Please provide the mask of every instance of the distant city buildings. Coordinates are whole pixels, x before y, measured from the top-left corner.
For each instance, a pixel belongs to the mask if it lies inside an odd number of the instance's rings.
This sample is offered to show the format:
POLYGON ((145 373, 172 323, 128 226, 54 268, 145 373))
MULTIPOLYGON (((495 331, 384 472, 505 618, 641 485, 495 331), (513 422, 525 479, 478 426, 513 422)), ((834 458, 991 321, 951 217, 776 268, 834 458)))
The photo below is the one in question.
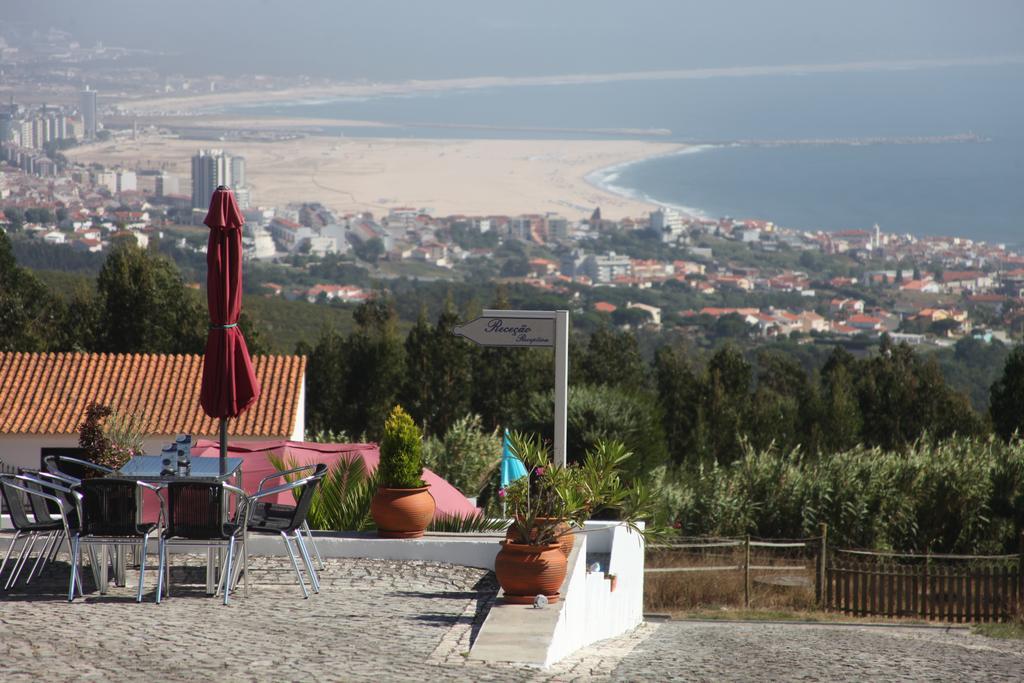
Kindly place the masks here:
POLYGON ((662 241, 668 243, 673 243, 686 233, 687 223, 682 213, 668 208, 661 208, 649 214, 649 223, 650 229, 660 233, 662 241))
POLYGON ((29 174, 44 177, 52 177, 62 170, 55 157, 48 156, 52 153, 51 143, 76 137, 76 129, 74 122, 63 109, 45 106, 25 108, 14 103, 13 96, 9 104, 0 108, 0 160, 20 169, 29 174))
POLYGON ((245 184, 245 157, 232 155, 220 149, 199 150, 191 159, 192 205, 194 209, 207 209, 214 190, 221 185, 231 187, 235 193, 241 209, 249 208, 249 194, 245 184))
POLYGON ((96 139, 98 123, 97 116, 97 91, 91 90, 87 84, 86 89, 80 92, 79 103, 79 108, 83 118, 84 126, 83 136, 85 140, 92 141, 96 139))
POLYGON ((114 170, 105 170, 97 173, 95 179, 96 186, 105 188, 112 194, 119 194, 123 192, 135 192, 138 188, 137 176, 135 172, 121 169, 114 170))

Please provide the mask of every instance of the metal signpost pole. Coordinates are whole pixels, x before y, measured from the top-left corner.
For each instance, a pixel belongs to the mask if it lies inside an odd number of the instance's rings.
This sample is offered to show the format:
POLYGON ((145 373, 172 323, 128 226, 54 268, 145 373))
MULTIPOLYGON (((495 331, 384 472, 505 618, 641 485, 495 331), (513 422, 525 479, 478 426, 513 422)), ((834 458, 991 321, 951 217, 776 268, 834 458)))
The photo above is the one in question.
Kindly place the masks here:
POLYGON ((567 388, 569 316, 567 310, 560 310, 556 312, 555 341, 555 358, 554 362, 555 372, 554 399, 554 457, 556 465, 564 467, 567 462, 566 446, 567 432, 567 388))

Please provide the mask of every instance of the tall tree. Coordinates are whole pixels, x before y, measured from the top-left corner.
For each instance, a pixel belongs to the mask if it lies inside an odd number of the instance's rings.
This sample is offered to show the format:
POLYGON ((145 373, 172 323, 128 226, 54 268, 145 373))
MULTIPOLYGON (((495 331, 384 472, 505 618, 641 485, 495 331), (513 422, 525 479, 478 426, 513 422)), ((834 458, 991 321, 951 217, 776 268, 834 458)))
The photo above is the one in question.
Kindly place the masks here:
POLYGON ((167 259, 153 255, 131 243, 122 243, 111 252, 99 274, 97 281, 99 308, 96 350, 115 353, 203 353, 205 346, 207 316, 197 294, 185 286, 176 266, 167 259))
POLYGON ((663 346, 656 351, 654 361, 654 375, 656 379, 659 403, 663 418, 663 427, 666 435, 668 448, 673 461, 678 464, 682 464, 696 452, 699 429, 701 386, 700 380, 692 368, 683 349, 679 347, 663 346))
POLYGON ((344 427, 352 436, 365 434, 372 439, 380 439, 386 417, 397 402, 405 373, 405 351, 396 330, 397 316, 390 300, 380 296, 358 306, 353 315, 357 327, 348 337, 345 344, 347 365, 346 388, 347 407, 344 427))
POLYGON ((443 435, 455 420, 469 413, 473 388, 473 358, 477 351, 473 345, 454 335, 451 331, 461 320, 449 295, 434 327, 428 324, 425 309, 421 309, 417 322, 406 338, 405 346, 407 370, 402 389, 402 400, 413 418, 419 422, 426 433, 443 435))
POLYGON ((603 324, 589 338, 579 371, 579 383, 622 387, 626 389, 639 389, 645 387, 647 382, 646 365, 641 357, 635 335, 625 332, 616 331, 603 324))
POLYGON ((428 375, 420 380, 430 382, 431 402, 427 424, 430 433, 444 434, 455 421, 469 412, 472 380, 473 357, 477 348, 452 334, 452 330, 461 320, 450 296, 438 318, 433 334, 431 349, 431 366, 428 375))
POLYGON ((705 456, 720 462, 732 462, 742 454, 742 442, 744 420, 749 411, 749 399, 751 368, 739 350, 730 343, 720 349, 710 358, 704 377, 702 397, 703 424, 701 431, 702 445, 701 450, 705 456))
MULTIPOLYGON (((604 385, 570 386, 567 404, 567 418, 566 453, 568 462, 581 462, 588 451, 600 441, 621 440, 635 455, 624 464, 629 478, 645 476, 654 468, 664 464, 668 457, 666 442, 656 401, 653 396, 604 385)), ((554 391, 537 392, 532 396, 523 423, 525 430, 540 433, 544 439, 550 441, 554 437, 552 420, 554 391)))
POLYGON ((407 335, 404 343, 406 372, 401 393, 401 403, 406 410, 421 427, 425 430, 427 421, 431 414, 432 388, 427 380, 432 368, 432 353, 433 331, 428 321, 426 307, 421 306, 416 323, 407 335))
POLYGON ((822 372, 821 378, 822 388, 822 451, 830 453, 842 451, 854 447, 861 439, 862 419, 853 376, 853 368, 856 361, 850 354, 840 347, 836 347, 838 354, 834 352, 822 372))
POLYGON ((1003 440, 1009 440, 1024 429, 1024 346, 1018 344, 1011 351, 1005 363, 1001 377, 992 385, 990 393, 990 413, 994 430, 1003 440))
POLYGON ((349 404, 347 393, 347 376, 348 372, 347 351, 343 338, 335 329, 326 327, 321 330, 316 346, 306 349, 301 343, 296 353, 307 356, 307 428, 309 432, 332 431, 336 432, 348 429, 347 414, 349 404))
POLYGON ((754 443, 773 443, 787 451, 799 445, 805 453, 816 454, 819 450, 822 437, 820 424, 821 414, 820 396, 815 385, 796 357, 777 351, 764 351, 759 356, 758 388, 752 405, 756 409, 772 406, 772 411, 760 410, 760 416, 767 417, 775 413, 767 422, 761 422, 767 430, 758 438, 752 439, 754 443))
POLYGON ((0 351, 48 351, 59 345, 59 327, 64 313, 62 304, 31 272, 18 266, 6 234, 0 231, 0 331, 0 351))
POLYGON ((984 424, 971 408, 966 398, 947 385, 934 359, 924 361, 906 344, 894 345, 888 335, 883 336, 877 355, 858 364, 858 397, 863 418, 862 435, 865 443, 889 449, 900 449, 927 434, 932 438, 944 438, 954 433, 976 435, 984 432, 984 424))

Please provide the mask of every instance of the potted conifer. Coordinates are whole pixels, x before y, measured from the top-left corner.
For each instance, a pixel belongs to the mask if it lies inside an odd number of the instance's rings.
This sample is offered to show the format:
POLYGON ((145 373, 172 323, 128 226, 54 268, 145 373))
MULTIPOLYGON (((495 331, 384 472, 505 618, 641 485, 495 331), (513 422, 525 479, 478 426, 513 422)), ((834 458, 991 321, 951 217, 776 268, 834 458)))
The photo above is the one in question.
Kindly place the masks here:
POLYGON ((429 485, 422 480, 423 465, 421 432, 406 411, 399 406, 395 406, 386 421, 380 447, 379 486, 371 504, 371 514, 378 528, 378 536, 385 538, 413 538, 422 536, 433 517, 435 509, 435 502, 429 491, 429 485))

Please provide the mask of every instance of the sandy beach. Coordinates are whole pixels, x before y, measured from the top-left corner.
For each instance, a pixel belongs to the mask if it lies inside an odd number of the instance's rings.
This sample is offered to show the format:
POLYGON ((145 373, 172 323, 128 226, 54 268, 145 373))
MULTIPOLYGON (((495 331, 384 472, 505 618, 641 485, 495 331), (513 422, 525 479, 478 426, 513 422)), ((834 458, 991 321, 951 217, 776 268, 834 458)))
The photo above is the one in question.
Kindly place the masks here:
MULTIPOLYGON (((599 205, 604 215, 616 218, 645 215, 654 205, 612 194, 588 184, 584 176, 595 170, 681 149, 679 144, 621 140, 414 139, 308 136, 290 140, 217 143, 147 134, 136 140, 122 140, 78 147, 67 151, 67 156, 77 161, 129 168, 162 168, 180 176, 182 194, 190 193, 190 156, 203 147, 219 147, 246 158, 247 177, 254 205, 281 206, 294 202, 318 202, 340 213, 363 211, 382 213, 393 207, 406 206, 429 210, 435 215, 465 214, 482 215, 556 212, 572 219, 588 215, 599 205)), ((262 127, 273 129, 272 121, 264 121, 262 127)))

